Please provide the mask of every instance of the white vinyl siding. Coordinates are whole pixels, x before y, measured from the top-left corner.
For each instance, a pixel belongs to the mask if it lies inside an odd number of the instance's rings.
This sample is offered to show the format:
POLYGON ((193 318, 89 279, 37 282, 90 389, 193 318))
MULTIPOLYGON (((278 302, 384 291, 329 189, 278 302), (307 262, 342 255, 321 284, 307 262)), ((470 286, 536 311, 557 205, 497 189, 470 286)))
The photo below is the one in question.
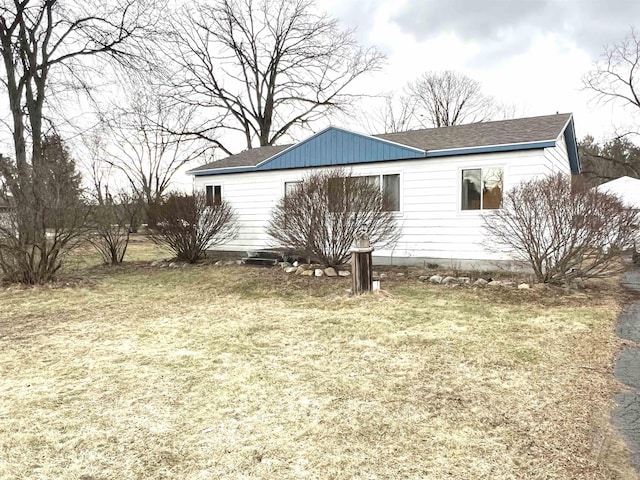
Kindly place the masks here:
MULTIPOLYGON (((495 260, 506 259, 506 254, 489 251, 484 244, 485 235, 482 217, 488 212, 478 211, 462 211, 460 207, 461 173, 463 169, 502 167, 504 174, 503 187, 505 192, 519 182, 560 169, 559 163, 565 162, 567 172, 569 167, 565 152, 564 160, 556 159, 557 152, 548 152, 549 148, 508 152, 463 155, 416 160, 401 160, 354 165, 350 169, 353 175, 400 175, 401 211, 396 214, 403 233, 394 248, 385 250, 375 249, 374 256, 388 256, 408 258, 425 257, 429 258, 495 260)), ((225 200, 231 204, 238 214, 240 227, 238 237, 225 245, 216 248, 241 251, 275 246, 265 232, 272 208, 284 193, 284 183, 300 181, 310 169, 297 169, 195 177, 196 189, 214 182, 223 186, 225 200)))
POLYGON ((568 158, 566 142, 565 143, 564 134, 561 134, 557 140, 555 147, 550 147, 545 149, 545 157, 546 161, 545 163, 546 169, 545 174, 554 174, 556 173, 571 174, 570 165, 567 159, 568 158))

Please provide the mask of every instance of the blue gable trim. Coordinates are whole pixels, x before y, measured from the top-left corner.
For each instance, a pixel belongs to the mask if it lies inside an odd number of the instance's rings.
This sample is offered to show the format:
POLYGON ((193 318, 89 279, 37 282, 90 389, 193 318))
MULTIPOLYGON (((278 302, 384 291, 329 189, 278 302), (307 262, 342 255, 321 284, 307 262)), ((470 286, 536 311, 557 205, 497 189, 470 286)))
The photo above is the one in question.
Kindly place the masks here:
POLYGON ((328 166, 341 166, 359 163, 364 163, 425 157, 426 151, 406 146, 333 127, 329 127, 315 135, 273 156, 255 167, 255 171, 302 168, 328 166))
POLYGON ((581 166, 578 152, 577 141, 575 133, 574 121, 572 116, 569 121, 564 131, 564 137, 566 145, 572 174, 576 175, 581 173, 581 166))

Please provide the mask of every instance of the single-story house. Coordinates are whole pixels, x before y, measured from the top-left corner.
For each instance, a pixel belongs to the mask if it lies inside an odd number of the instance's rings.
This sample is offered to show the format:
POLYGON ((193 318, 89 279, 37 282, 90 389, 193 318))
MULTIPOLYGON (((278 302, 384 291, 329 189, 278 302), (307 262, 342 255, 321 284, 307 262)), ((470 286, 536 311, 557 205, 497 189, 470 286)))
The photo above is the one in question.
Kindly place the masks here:
POLYGON ((337 127, 330 127, 296 144, 255 148, 191 170, 196 190, 205 191, 213 202, 223 199, 231 204, 238 215, 239 233, 235 239, 215 248, 228 251, 248 251, 277 247, 265 232, 273 205, 311 170, 340 167, 348 168, 352 175, 378 177, 377 184, 394 197, 396 213, 402 234, 394 247, 374 250, 374 262, 381 264, 435 264, 468 268, 483 268, 510 260, 507 252, 495 252, 486 244, 482 216, 500 205, 502 193, 522 181, 558 172, 578 174, 580 167, 572 114, 552 115, 374 135, 356 133, 337 127))
POLYGON ((627 176, 625 176, 603 183, 597 187, 599 191, 616 195, 622 202, 630 208, 640 210, 640 179, 627 176))

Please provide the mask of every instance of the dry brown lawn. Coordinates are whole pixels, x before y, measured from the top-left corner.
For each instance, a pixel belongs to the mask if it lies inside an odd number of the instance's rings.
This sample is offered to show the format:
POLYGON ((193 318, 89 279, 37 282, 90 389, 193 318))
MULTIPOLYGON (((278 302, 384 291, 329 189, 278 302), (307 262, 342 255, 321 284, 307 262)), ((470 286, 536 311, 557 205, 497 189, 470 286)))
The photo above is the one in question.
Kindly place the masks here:
MULTIPOLYGON (((425 285, 413 278, 384 282, 388 295, 349 297, 349 280, 293 277, 271 268, 192 266, 176 269, 152 267, 140 262, 116 268, 90 267, 91 257, 68 281, 54 287, 0 289, 0 479, 634 479, 626 449, 609 421, 613 393, 620 388, 611 375, 612 361, 619 344, 612 330, 619 304, 609 290, 578 295, 544 291, 498 292, 425 285)), ((132 256, 160 258, 164 253, 135 244, 132 256)))

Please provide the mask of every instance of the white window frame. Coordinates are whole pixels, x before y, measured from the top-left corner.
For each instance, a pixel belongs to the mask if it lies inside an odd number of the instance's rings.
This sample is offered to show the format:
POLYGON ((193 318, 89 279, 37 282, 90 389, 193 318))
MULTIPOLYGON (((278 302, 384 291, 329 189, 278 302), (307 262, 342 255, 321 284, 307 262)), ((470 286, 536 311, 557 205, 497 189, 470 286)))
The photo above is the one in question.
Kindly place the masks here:
MULTIPOLYGON (((456 200, 456 209, 459 215, 480 215, 489 213, 497 209, 470 209, 466 210, 462 209, 462 173, 466 170, 478 170, 476 169, 484 170, 493 168, 497 169, 499 168, 503 170, 502 188, 503 200, 506 189, 508 170, 507 165, 503 164, 484 164, 480 165, 467 165, 458 167, 457 174, 456 189, 457 187, 456 200)), ((482 201, 482 191, 481 193, 481 203, 482 201)), ((481 174, 481 182, 482 180, 482 172, 481 174)))
POLYGON ((223 185, 221 184, 206 184, 204 189, 205 193, 205 199, 207 195, 207 188, 210 187, 212 188, 212 204, 206 206, 216 206, 215 199, 215 188, 218 187, 220 188, 220 205, 224 200, 224 196, 223 185))

